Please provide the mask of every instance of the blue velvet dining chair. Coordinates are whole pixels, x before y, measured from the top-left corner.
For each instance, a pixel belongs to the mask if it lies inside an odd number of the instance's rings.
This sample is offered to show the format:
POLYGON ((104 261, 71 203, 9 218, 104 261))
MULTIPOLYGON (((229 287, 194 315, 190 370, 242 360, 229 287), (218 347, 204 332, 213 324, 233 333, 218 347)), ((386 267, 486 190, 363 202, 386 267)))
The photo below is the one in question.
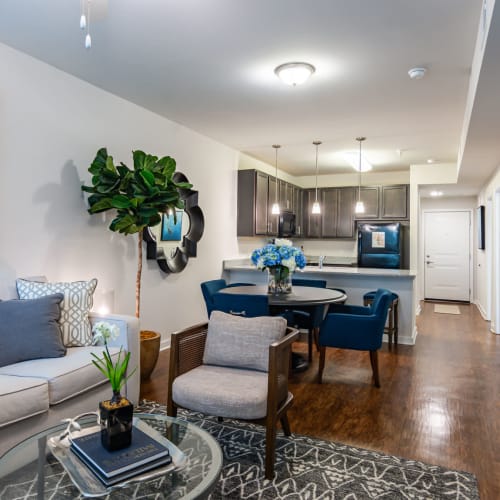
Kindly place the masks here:
MULTIPOLYGON (((310 364, 312 360, 312 350, 313 338, 323 319, 324 311, 324 306, 310 306, 303 308, 295 308, 289 312, 288 317, 287 317, 289 325, 299 329, 307 329, 308 333, 308 360, 310 364)), ((327 280, 321 280, 298 278, 292 278, 292 286, 305 286, 321 288, 326 288, 327 280)))
POLYGON ((267 295, 233 294, 217 292, 213 296, 213 310, 222 311, 231 314, 245 317, 270 316, 268 300, 267 295))
POLYGON ((322 384, 322 377, 325 363, 326 349, 328 347, 369 351, 375 387, 380 387, 380 383, 378 367, 378 350, 381 346, 388 311, 392 298, 392 293, 385 289, 377 289, 372 305, 368 307, 348 305, 336 306, 336 312, 327 314, 320 328, 319 337, 320 358, 318 376, 318 382, 322 384))
POLYGON ((225 279, 217 279, 204 282, 200 283, 202 293, 204 298, 208 316, 209 318, 213 308, 213 298, 214 294, 224 288, 238 286, 246 286, 255 285, 252 283, 237 283, 227 284, 225 279))

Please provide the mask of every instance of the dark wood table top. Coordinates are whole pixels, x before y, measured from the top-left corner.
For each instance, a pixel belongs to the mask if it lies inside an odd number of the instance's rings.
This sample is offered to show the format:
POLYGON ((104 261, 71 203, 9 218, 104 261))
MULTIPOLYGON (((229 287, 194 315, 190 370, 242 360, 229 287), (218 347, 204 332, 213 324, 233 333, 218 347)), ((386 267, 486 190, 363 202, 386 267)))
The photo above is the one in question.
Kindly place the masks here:
POLYGON ((257 295, 268 295, 269 301, 269 305, 274 306, 310 306, 334 303, 342 301, 346 299, 346 295, 338 291, 325 288, 310 287, 304 286, 293 286, 291 294, 280 294, 278 295, 268 294, 267 286, 263 285, 257 285, 255 286, 238 286, 221 289, 218 293, 257 295))

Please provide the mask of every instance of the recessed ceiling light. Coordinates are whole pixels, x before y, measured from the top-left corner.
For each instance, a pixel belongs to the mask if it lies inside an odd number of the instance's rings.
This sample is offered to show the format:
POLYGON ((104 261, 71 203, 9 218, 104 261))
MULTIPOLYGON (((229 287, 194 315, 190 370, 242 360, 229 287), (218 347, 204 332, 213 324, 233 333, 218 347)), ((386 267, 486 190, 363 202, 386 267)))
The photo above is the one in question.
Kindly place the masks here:
POLYGON ((416 68, 412 68, 407 72, 411 79, 413 79, 417 80, 423 78, 427 70, 426 68, 422 67, 414 67, 416 68))
POLYGON ((430 158, 428 160, 427 158, 427 163, 430 164, 434 163, 434 159, 430 158))
POLYGON ((315 72, 315 67, 309 63, 301 62, 291 62, 280 65, 275 68, 274 72, 282 81, 288 85, 294 86, 299 85, 307 81, 310 76, 315 72))
POLYGON ((443 192, 441 191, 431 191, 430 194, 430 196, 434 197, 438 197, 443 195, 443 192))

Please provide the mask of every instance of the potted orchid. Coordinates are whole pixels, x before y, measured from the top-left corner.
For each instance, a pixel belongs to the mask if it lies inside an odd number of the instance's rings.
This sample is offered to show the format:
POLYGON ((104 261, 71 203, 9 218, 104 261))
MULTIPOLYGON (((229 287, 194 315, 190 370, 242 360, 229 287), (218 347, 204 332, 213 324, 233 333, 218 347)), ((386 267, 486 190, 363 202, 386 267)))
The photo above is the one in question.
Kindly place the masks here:
POLYGON ((127 375, 127 370, 130 358, 130 352, 124 352, 121 346, 116 361, 113 360, 108 347, 108 342, 116 340, 119 335, 119 329, 117 325, 106 322, 98 322, 93 326, 94 344, 104 344, 104 350, 101 357, 92 352, 92 362, 110 382, 113 393, 112 399, 99 402, 99 408, 101 431, 101 441, 104 447, 111 451, 126 447, 131 444, 132 430, 133 404, 126 398, 121 395, 121 389, 131 375, 135 372, 136 368, 127 375))
POLYGON ((262 248, 254 250, 251 256, 251 261, 259 269, 263 270, 268 270, 269 274, 268 281, 268 293, 275 294, 286 294, 292 291, 291 277, 296 268, 303 269, 306 264, 306 259, 302 251, 298 248, 293 246, 292 241, 285 239, 275 239, 274 243, 269 243, 262 248))

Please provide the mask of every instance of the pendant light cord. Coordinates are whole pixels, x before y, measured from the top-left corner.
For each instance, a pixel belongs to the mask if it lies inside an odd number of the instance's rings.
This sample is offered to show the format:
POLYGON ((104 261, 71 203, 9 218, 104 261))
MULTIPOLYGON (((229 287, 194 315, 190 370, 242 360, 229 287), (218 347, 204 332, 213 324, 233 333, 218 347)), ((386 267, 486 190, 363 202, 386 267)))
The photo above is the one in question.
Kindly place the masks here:
POLYGON ((318 200, 318 148, 320 144, 321 146, 321 141, 314 141, 313 143, 316 147, 316 173, 315 192, 315 201, 317 204, 318 200))
POLYGON ((358 202, 362 201, 360 199, 361 180, 361 154, 362 142, 360 139, 359 144, 359 163, 358 182, 358 202))

